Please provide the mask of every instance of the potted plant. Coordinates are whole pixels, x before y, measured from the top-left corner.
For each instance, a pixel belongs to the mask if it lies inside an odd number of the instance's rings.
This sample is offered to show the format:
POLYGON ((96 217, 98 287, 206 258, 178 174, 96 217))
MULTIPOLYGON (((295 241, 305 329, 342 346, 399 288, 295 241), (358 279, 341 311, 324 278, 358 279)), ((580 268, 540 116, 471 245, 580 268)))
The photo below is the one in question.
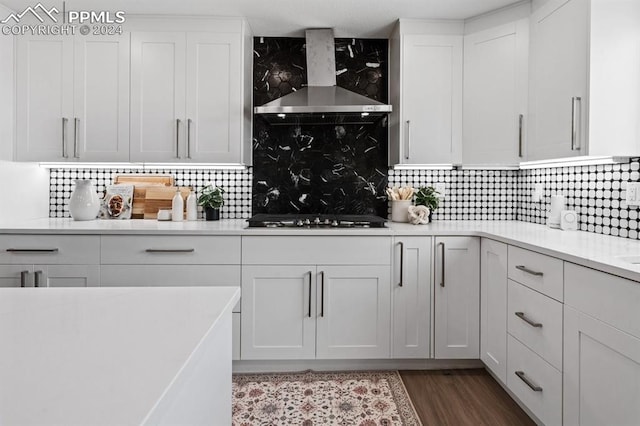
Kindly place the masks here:
POLYGON ((219 220, 220 216, 220 209, 224 204, 223 194, 224 190, 223 189, 209 184, 208 186, 204 187, 197 201, 199 205, 203 207, 205 212, 205 219, 208 221, 219 220))
POLYGON ((432 186, 419 188, 415 195, 415 205, 421 205, 426 206, 429 210, 429 221, 431 222, 432 215, 434 211, 438 208, 440 200, 439 196, 439 192, 435 190, 432 186))

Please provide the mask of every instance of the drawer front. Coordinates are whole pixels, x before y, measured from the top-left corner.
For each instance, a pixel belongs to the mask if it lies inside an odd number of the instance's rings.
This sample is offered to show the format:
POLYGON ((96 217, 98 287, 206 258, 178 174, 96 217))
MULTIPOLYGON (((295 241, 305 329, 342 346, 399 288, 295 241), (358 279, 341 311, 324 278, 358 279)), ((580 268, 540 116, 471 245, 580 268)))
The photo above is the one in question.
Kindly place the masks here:
POLYGON ((610 325, 634 336, 640 338, 640 288, 640 283, 566 262, 565 267, 565 304, 585 313, 610 325))
POLYGON ((263 236, 255 237, 251 236, 242 238, 242 254, 243 264, 265 265, 270 264, 283 264, 294 265, 299 264, 352 265, 362 264, 367 265, 391 265, 391 237, 377 237, 357 236, 345 237, 323 236, 263 236))
POLYGON ((540 356, 562 372, 563 308, 562 304, 509 279, 508 286, 508 332, 515 337, 540 356))
POLYGON ((57 264, 100 264, 100 236, 70 235, 6 235, 0 236, 0 264, 38 264, 42 265, 57 264))
POLYGON ((101 254, 102 264, 152 264, 156 265, 171 264, 240 264, 240 237, 231 236, 114 236, 103 236, 101 240, 101 254))
POLYGON ((562 425, 562 374, 553 367, 509 334, 508 339, 507 382, 508 387, 532 413, 546 425, 562 425))
POLYGON ((513 246, 508 246, 508 277, 513 280, 555 299, 559 301, 563 301, 563 261, 555 258, 513 246))
MULTIPOLYGON (((145 286, 235 286, 240 287, 241 270, 239 265, 193 265, 189 266, 167 265, 102 265, 100 273, 100 285, 104 287, 145 286)), ((240 300, 234 308, 233 312, 240 312, 240 300)))

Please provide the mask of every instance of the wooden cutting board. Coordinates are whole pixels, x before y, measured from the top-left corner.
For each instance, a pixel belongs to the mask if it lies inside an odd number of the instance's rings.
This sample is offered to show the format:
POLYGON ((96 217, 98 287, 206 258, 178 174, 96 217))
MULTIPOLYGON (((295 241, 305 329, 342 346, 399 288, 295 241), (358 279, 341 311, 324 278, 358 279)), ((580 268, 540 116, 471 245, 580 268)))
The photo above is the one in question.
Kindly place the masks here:
MULTIPOLYGON (((157 186, 153 187, 146 187, 144 214, 144 219, 157 219, 158 210, 163 209, 172 209, 172 200, 177 187, 161 187, 157 186)), ((190 192, 191 188, 187 187, 181 187, 180 191, 184 201, 184 206, 186 209, 186 199, 190 192)))
POLYGON ((145 212, 146 192, 148 188, 153 187, 173 187, 174 183, 174 178, 170 175, 117 175, 114 181, 115 184, 130 184, 134 185, 134 191, 132 213, 132 219, 143 219, 145 212))

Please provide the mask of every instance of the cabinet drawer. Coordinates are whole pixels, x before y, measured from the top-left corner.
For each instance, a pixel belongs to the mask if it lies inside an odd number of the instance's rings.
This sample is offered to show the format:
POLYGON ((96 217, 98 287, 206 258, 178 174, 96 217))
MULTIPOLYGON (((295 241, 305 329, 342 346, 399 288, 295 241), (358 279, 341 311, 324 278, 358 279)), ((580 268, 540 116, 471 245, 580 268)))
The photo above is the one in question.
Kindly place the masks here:
POLYGON ((565 267, 566 296, 565 303, 593 317, 636 337, 640 337, 640 283, 635 281, 619 277, 566 262, 565 267))
POLYGON ((508 246, 508 277, 513 280, 555 299, 559 301, 563 301, 563 261, 558 259, 531 251, 512 246, 508 246))
POLYGON ((507 386, 533 414, 546 425, 562 425, 562 374, 557 370, 509 334, 508 339, 507 386), (534 391, 533 387, 538 387, 534 391))
POLYGON ((561 371, 562 367, 563 308, 562 304, 509 279, 508 286, 508 332, 548 362, 561 371))
MULTIPOLYGON (((235 286, 239 287, 241 274, 239 265, 193 265, 189 266, 171 265, 102 265, 100 273, 100 282, 102 287, 143 286, 235 286)), ((240 302, 238 302, 233 311, 240 312, 240 302)))
POLYGON ((70 235, 1 235, 0 240, 0 264, 39 264, 43 265, 54 264, 100 264, 100 237, 96 236, 70 235))
POLYGON ((305 264, 350 265, 362 264, 375 265, 391 265, 391 237, 381 237, 353 236, 345 237, 323 236, 261 236, 259 237, 242 237, 242 254, 243 264, 286 264, 290 265, 305 264))
POLYGON ((101 254, 102 264, 233 264, 240 264, 240 237, 228 236, 137 236, 133 237, 125 236, 103 236, 101 240, 101 254))

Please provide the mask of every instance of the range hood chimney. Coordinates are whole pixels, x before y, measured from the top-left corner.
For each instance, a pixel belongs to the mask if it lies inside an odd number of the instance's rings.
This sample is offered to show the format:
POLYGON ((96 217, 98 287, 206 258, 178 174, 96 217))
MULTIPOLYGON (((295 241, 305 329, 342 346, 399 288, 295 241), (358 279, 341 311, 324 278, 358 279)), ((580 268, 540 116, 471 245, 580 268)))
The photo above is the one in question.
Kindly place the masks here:
POLYGON ((271 124, 290 124, 294 123, 309 124, 331 124, 335 123, 350 124, 372 123, 393 110, 391 106, 336 86, 336 75, 335 48, 333 29, 309 29, 305 31, 308 86, 263 105, 253 109, 255 113, 261 115, 271 124))

